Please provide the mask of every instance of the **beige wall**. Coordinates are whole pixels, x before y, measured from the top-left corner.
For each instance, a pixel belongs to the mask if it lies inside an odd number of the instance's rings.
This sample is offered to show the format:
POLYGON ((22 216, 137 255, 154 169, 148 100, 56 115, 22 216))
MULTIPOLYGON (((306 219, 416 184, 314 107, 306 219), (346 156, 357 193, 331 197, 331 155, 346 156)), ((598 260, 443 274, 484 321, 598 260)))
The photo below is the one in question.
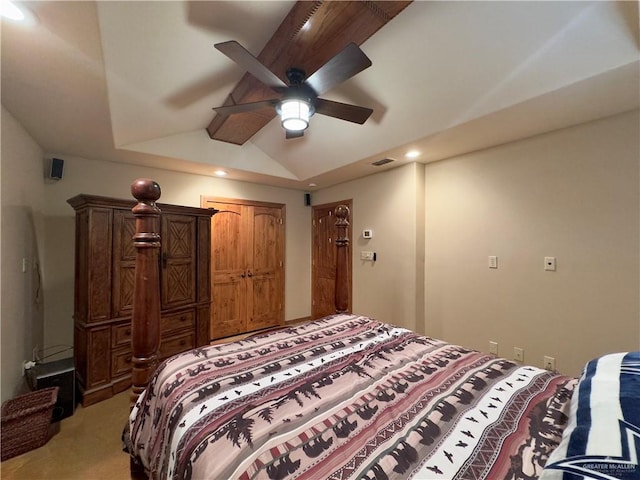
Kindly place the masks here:
POLYGON ((351 241, 353 256, 353 311, 408 328, 421 331, 423 327, 424 284, 422 280, 424 273, 423 253, 424 223, 423 205, 424 164, 410 164, 404 166, 321 190, 312 194, 312 203, 318 205, 353 198, 352 224, 354 237, 351 241), (359 260, 361 251, 376 251, 377 262, 359 260), (362 237, 362 229, 373 229, 374 237, 367 240, 362 237))
POLYGON ((42 151, 27 133, 2 106, 1 115, 1 165, 0 176, 1 232, 0 236, 1 248, 1 312, 0 346, 2 367, 0 393, 2 401, 27 389, 21 373, 23 360, 31 360, 34 345, 43 345, 43 305, 38 274, 43 257, 43 217, 44 191, 42 151), (23 273, 23 258, 25 262, 25 270, 23 273))
POLYGON ((635 112, 562 130, 426 166, 426 332, 446 340, 487 351, 490 339, 499 342, 499 355, 512 358, 514 345, 525 349, 525 363, 541 366, 543 354, 557 358, 557 368, 564 373, 577 374, 588 359, 606 352, 640 349, 640 237, 639 114, 635 112), (543 271, 544 256, 557 257, 557 272, 543 271), (489 255, 497 255, 499 269, 489 270, 487 261, 489 255))

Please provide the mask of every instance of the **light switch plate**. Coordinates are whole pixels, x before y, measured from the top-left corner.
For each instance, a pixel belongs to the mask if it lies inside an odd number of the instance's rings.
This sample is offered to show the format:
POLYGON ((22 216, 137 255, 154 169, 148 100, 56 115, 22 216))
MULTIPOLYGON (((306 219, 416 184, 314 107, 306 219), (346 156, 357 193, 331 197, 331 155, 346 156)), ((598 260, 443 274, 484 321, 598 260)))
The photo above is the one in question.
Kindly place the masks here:
POLYGON ((361 260, 365 260, 372 261, 374 260, 374 252, 372 251, 361 251, 361 260))

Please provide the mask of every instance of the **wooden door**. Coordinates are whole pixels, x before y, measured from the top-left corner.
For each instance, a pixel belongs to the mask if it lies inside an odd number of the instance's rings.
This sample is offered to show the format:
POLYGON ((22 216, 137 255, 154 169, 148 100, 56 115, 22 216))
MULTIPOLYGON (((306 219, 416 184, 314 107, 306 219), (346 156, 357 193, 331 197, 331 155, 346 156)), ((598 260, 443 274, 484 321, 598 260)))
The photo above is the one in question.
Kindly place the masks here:
POLYGON ((211 282, 212 300, 210 338, 218 338, 238 334, 246 331, 246 302, 244 301, 246 252, 245 243, 242 239, 245 230, 243 214, 243 206, 225 203, 208 202, 206 206, 220 210, 212 217, 211 230, 211 282))
MULTIPOLYGON (((348 206, 351 211, 351 218, 353 218, 352 201, 347 200, 339 202, 317 206, 313 206, 312 231, 312 320, 335 313, 335 284, 336 262, 336 251, 335 240, 337 236, 334 211, 336 206, 342 204, 348 206)), ((349 311, 352 310, 351 280, 352 276, 352 262, 349 260, 349 311)), ((352 239, 352 227, 350 223, 348 230, 348 238, 352 239)), ((348 248, 348 258, 351 258, 351 243, 348 248)))
POLYGON ((284 320, 284 311, 283 304, 284 294, 283 269, 284 247, 284 234, 283 207, 253 206, 248 206, 246 218, 249 223, 247 230, 247 277, 246 281, 247 289, 247 330, 250 331, 281 324, 284 320))
POLYGON ((219 210, 212 218, 211 241, 211 289, 212 295, 211 338, 220 338, 281 324, 284 320, 284 205, 240 200, 207 198, 203 197, 201 205, 219 210))

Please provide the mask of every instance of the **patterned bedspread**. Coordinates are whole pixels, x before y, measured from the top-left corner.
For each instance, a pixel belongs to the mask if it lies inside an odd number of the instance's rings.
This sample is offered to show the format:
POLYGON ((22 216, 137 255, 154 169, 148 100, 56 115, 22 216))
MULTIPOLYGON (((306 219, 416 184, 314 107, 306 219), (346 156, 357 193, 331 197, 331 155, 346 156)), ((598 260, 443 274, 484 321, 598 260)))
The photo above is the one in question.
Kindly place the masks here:
POLYGON ((151 478, 202 479, 380 479, 403 478, 426 479, 491 479, 528 480, 536 478, 561 437, 575 380, 450 344, 358 315, 338 315, 232 343, 197 349, 169 359, 158 368, 151 383, 132 411, 125 442, 127 450, 142 464, 151 478))

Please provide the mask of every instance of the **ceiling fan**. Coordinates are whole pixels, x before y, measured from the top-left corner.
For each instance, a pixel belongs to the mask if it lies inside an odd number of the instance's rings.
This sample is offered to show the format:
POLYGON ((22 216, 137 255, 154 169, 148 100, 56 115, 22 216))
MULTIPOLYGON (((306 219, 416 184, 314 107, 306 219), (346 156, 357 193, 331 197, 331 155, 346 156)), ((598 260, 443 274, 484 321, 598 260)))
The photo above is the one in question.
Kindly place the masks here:
POLYGON ((309 124, 310 117, 315 113, 321 114, 359 124, 364 124, 373 111, 372 109, 319 98, 324 93, 372 65, 371 61, 355 43, 350 43, 308 78, 302 69, 293 67, 286 70, 287 84, 236 41, 226 41, 213 46, 250 73, 257 79, 281 96, 276 98, 246 103, 222 106, 212 108, 217 112, 224 115, 253 111, 270 106, 275 108, 285 129, 287 139, 301 137, 309 124))

